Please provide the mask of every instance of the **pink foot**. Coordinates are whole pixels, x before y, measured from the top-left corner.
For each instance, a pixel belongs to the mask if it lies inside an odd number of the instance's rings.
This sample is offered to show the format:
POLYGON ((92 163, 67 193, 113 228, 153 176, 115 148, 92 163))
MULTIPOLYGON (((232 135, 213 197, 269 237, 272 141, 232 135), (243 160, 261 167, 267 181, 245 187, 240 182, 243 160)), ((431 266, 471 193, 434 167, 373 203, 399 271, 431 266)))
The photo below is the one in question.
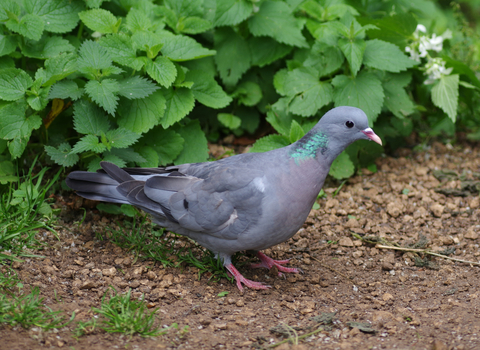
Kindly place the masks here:
POLYGON ((283 272, 288 273, 297 273, 301 272, 301 270, 297 268, 290 268, 282 266, 283 264, 287 264, 289 261, 289 259, 283 260, 275 260, 267 256, 263 253, 262 252, 258 252, 256 253, 257 257, 262 261, 260 263, 252 264, 251 267, 254 268, 265 268, 270 269, 274 266, 276 266, 279 272, 278 274, 279 276, 283 276, 283 272))
POLYGON ((237 286, 241 292, 243 289, 242 283, 247 287, 254 289, 267 289, 271 288, 271 287, 260 282, 257 282, 244 278, 240 272, 230 263, 231 264, 225 265, 225 266, 230 273, 235 277, 237 286))

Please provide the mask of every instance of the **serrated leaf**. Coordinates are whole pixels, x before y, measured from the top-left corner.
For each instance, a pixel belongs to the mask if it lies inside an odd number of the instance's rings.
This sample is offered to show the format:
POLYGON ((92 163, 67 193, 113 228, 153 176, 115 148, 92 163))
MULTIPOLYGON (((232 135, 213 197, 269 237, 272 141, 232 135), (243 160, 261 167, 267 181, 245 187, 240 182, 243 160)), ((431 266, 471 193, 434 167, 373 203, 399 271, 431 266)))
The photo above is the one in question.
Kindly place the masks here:
POLYGON ((216 4, 215 13, 213 21, 215 26, 230 26, 235 25, 245 20, 252 13, 253 7, 252 2, 245 0, 223 0, 221 1, 217 1, 216 4))
POLYGON ((95 42, 88 40, 84 41, 79 50, 79 57, 77 61, 78 66, 80 71, 92 74, 94 75, 97 74, 97 70, 109 68, 112 64, 112 60, 110 55, 104 47, 95 42))
POLYGON ((395 116, 399 118, 403 118, 413 113, 415 109, 414 104, 403 87, 411 81, 411 74, 405 73, 400 74, 391 74, 387 75, 386 79, 383 83, 383 87, 385 95, 385 99, 384 104, 395 116))
POLYGON ((188 17, 191 16, 199 16, 203 15, 203 1, 193 0, 165 0, 165 4, 177 14, 180 16, 188 17))
MULTIPOLYGON (((158 127, 148 132, 142 139, 143 144, 154 149, 158 160, 154 167, 173 163, 173 160, 183 151, 184 139, 180 134, 170 129, 165 129, 158 127)), ((141 151, 142 156, 146 157, 146 155, 141 151)), ((141 149, 144 149, 144 145, 141 149)))
POLYGON ((45 24, 45 30, 50 32, 59 33, 66 33, 75 28, 79 20, 78 13, 84 9, 84 6, 82 2, 78 0, 25 0, 24 4, 26 12, 29 13, 34 14, 42 18, 45 24))
POLYGON ((365 17, 358 17, 359 20, 363 25, 368 23, 373 24, 381 30, 371 30, 367 32, 370 39, 380 39, 395 44, 402 50, 411 39, 411 37, 417 26, 417 21, 411 13, 401 13, 391 16, 387 16, 372 20, 365 17))
POLYGON ((330 168, 329 175, 339 180, 351 177, 355 171, 355 167, 348 154, 344 151, 334 160, 330 168))
POLYGON ((107 112, 112 115, 114 114, 118 103, 118 98, 117 94, 120 88, 118 82, 113 79, 105 79, 100 82, 95 80, 91 80, 86 83, 84 88, 86 93, 90 96, 90 98, 102 107, 107 112))
POLYGON ((16 36, 0 34, 0 56, 4 56, 8 55, 16 50, 17 45, 16 36))
POLYGON ((453 123, 455 123, 456 119, 458 105, 459 87, 459 76, 460 75, 456 74, 445 76, 443 75, 433 87, 432 90, 432 101, 436 106, 440 108, 446 113, 453 123))
POLYGON ((111 155, 109 154, 114 155, 118 157, 127 162, 130 162, 141 163, 146 161, 146 159, 136 152, 131 148, 112 148, 111 150, 104 153, 104 156, 111 155))
POLYGON ((74 146, 71 152, 76 154, 88 151, 91 151, 95 153, 99 153, 103 152, 108 148, 102 143, 101 143, 98 137, 94 135, 90 134, 88 134, 80 139, 74 146))
POLYGON ((57 148, 50 146, 45 146, 45 150, 46 152, 54 162, 65 167, 69 167, 75 165, 79 159, 78 155, 71 152, 72 151, 71 146, 67 143, 61 143, 57 148))
POLYGON ((234 91, 233 96, 237 98, 238 102, 246 106, 253 106, 260 102, 263 96, 261 88, 257 83, 250 81, 244 81, 238 85, 237 89, 234 91))
POLYGON ((46 78, 43 82, 42 86, 47 86, 53 84, 59 80, 63 79, 77 70, 77 66, 76 65, 77 59, 75 55, 70 53, 63 53, 55 57, 50 58, 45 61, 45 78, 46 78))
POLYGON ((197 34, 205 32, 209 30, 212 26, 211 22, 202 18, 193 16, 195 17, 180 18, 177 24, 176 28, 180 33, 191 34, 197 34))
POLYGON ((85 100, 79 100, 74 103, 74 127, 77 132, 81 134, 91 134, 99 136, 103 133, 106 133, 110 127, 110 124, 107 117, 101 108, 90 102, 85 100))
POLYGON ((72 80, 62 80, 64 81, 57 82, 50 90, 48 98, 53 99, 57 98, 60 99, 65 99, 70 98, 73 100, 77 100, 81 97, 83 93, 83 89, 79 88, 76 82, 72 80))
POLYGON ((158 88, 154 83, 147 79, 139 76, 135 75, 119 81, 119 89, 118 94, 127 98, 128 99, 137 99, 146 97, 150 95, 155 92, 158 88))
POLYGON ((167 128, 184 118, 194 107, 195 101, 193 93, 190 89, 181 87, 183 88, 170 88, 166 90, 164 95, 166 99, 166 104, 165 115, 161 121, 161 125, 165 128, 167 128))
POLYGON ((335 106, 351 106, 360 108, 365 112, 369 120, 371 126, 381 111, 384 98, 384 92, 380 81, 374 73, 362 71, 354 78, 348 77, 344 75, 338 75, 332 80, 332 84, 334 87, 334 98, 335 106))
POLYGON ((161 50, 162 54, 166 57, 173 61, 185 61, 215 55, 216 51, 207 49, 202 46, 196 41, 192 38, 186 36, 180 35, 173 36, 164 38, 164 45, 161 50))
POLYGON ((33 40, 38 40, 41 38, 44 28, 44 22, 39 16, 32 14, 27 14, 22 17, 19 23, 11 29, 21 34, 27 38, 33 40))
POLYGON ((252 37, 248 39, 248 44, 250 48, 252 65, 262 67, 267 65, 284 57, 290 53, 294 47, 280 43, 269 37, 252 37))
POLYGON ((194 83, 191 90, 196 100, 197 100, 204 105, 216 109, 225 107, 231 103, 232 98, 225 93, 221 87, 215 80, 212 75, 211 75, 206 72, 198 70, 191 70, 186 74, 185 79, 194 83))
POLYGON ((154 61, 148 59, 146 66, 146 70, 150 77, 155 80, 161 85, 167 88, 171 86, 175 80, 177 74, 177 70, 174 64, 167 58, 162 56, 158 56, 154 61))
POLYGON ((135 33, 139 31, 148 30, 151 26, 151 21, 149 17, 141 10, 135 8, 131 8, 126 17, 126 24, 132 33, 135 33))
POLYGON ((363 63, 367 66, 378 69, 393 72, 399 72, 415 66, 417 63, 409 58, 395 45, 381 40, 376 39, 367 41, 363 59, 363 63))
POLYGON ((288 105, 289 99, 285 98, 281 98, 271 106, 271 110, 268 111, 266 119, 274 128, 278 132, 284 135, 288 135, 293 118, 292 114, 288 110, 288 105))
POLYGON ((147 52, 148 58, 152 59, 158 55, 164 44, 164 38, 171 37, 175 36, 171 33, 166 31, 163 32, 163 36, 159 34, 148 31, 139 31, 131 36, 134 47, 140 50, 147 52))
POLYGON ((332 88, 329 83, 321 82, 311 69, 300 68, 287 73, 284 84, 285 84, 285 88, 284 93, 292 98, 289 107, 291 112, 304 116, 312 116, 322 107, 332 101, 332 88))
POLYGON ((185 141, 183 148, 178 157, 174 160, 174 164, 179 164, 201 162, 205 162, 208 158, 208 145, 207 140, 198 120, 191 120, 189 123, 182 127, 177 126, 175 130, 185 141))
POLYGON ((35 58, 43 59, 57 56, 64 52, 71 52, 75 51, 74 45, 71 45, 69 41, 58 36, 54 36, 50 37, 44 34, 41 39, 37 41, 27 40, 22 47, 22 52, 25 56, 35 58))
POLYGON ((105 161, 113 163, 119 167, 122 168, 126 166, 126 162, 122 159, 116 155, 110 153, 103 156, 103 161, 105 161))
POLYGON ((319 76, 321 77, 329 75, 339 69, 343 65, 344 61, 344 56, 340 50, 336 47, 330 46, 322 42, 316 41, 312 48, 310 53, 304 62, 304 67, 313 67, 319 72, 319 76))
POLYGON ((50 87, 45 87, 47 88, 40 88, 38 92, 27 97, 27 103, 29 104, 31 108, 37 111, 41 111, 41 110, 45 109, 48 103, 48 98, 50 87))
POLYGON ((215 56, 215 60, 221 79, 225 85, 235 85, 241 77, 251 66, 251 56, 249 47, 246 41, 238 34, 230 28, 222 28, 216 30, 214 36, 215 46, 217 50, 217 54, 215 56))
POLYGON ((366 42, 362 39, 348 39, 342 38, 338 40, 338 45, 341 50, 345 56, 350 66, 350 69, 355 77, 361 66, 363 59, 364 52, 366 47, 366 42))
POLYGON ((143 167, 155 167, 159 166, 159 158, 158 154, 155 150, 155 149, 149 146, 143 146, 138 149, 139 154, 146 160, 143 162, 137 162, 138 166, 143 167))
POLYGON ((117 128, 119 129, 109 130, 105 134, 107 141, 107 149, 114 148, 124 148, 128 147, 136 142, 140 137, 140 135, 132 131, 128 130, 124 128, 117 128))
POLYGON ((274 76, 273 83, 275 89, 277 93, 283 96, 285 96, 286 95, 285 90, 285 82, 287 78, 289 72, 288 69, 284 68, 276 72, 274 76))
POLYGON ((218 121, 226 127, 232 130, 234 130, 240 127, 242 120, 238 117, 232 114, 228 113, 218 113, 217 116, 218 121))
POLYGON ((78 15, 85 25, 90 29, 104 34, 109 33, 116 33, 118 29, 117 22, 117 18, 109 11, 102 9, 92 9, 85 11, 79 12, 78 15))
POLYGON ((24 96, 25 92, 33 85, 33 81, 31 77, 24 71, 20 69, 10 68, 0 70, 0 99, 8 101, 12 101, 17 100, 24 96))
POLYGON ((144 63, 141 59, 137 58, 136 54, 136 50, 133 46, 133 41, 129 36, 122 34, 113 34, 104 36, 100 39, 98 43, 106 49, 113 61, 118 63, 129 67, 135 70, 139 70, 143 67, 144 63))
POLYGON ((129 100, 121 100, 118 110, 119 117, 117 121, 120 126, 136 133, 144 133, 160 123, 160 121, 165 113, 166 101, 161 91, 157 91, 147 97, 141 99, 129 100))
POLYGON ((260 6, 259 11, 252 16, 248 21, 248 25, 251 32, 254 36, 269 36, 282 43, 299 47, 308 47, 308 44, 301 33, 304 23, 301 19, 296 18, 292 15, 290 7, 284 2, 264 1, 260 6))
POLYGON ((250 149, 249 153, 250 152, 256 153, 261 152, 265 152, 284 147, 290 144, 288 136, 274 134, 258 139, 255 143, 250 149))
POLYGON ((290 130, 289 137, 290 143, 293 143, 301 139, 305 134, 305 133, 302 127, 297 121, 293 120, 291 125, 290 130))

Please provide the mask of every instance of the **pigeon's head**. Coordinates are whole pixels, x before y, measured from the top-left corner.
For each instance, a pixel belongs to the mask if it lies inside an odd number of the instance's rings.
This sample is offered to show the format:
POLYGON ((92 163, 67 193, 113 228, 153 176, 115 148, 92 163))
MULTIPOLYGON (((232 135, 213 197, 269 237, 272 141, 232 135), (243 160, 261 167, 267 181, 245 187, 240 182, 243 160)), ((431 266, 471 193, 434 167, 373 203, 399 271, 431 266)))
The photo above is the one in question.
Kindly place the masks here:
POLYGON ((354 107, 343 106, 332 109, 323 116, 315 128, 327 135, 329 142, 335 142, 344 147, 357 140, 363 139, 370 140, 382 145, 382 141, 381 140, 368 125, 368 119, 365 113, 361 109, 354 107))

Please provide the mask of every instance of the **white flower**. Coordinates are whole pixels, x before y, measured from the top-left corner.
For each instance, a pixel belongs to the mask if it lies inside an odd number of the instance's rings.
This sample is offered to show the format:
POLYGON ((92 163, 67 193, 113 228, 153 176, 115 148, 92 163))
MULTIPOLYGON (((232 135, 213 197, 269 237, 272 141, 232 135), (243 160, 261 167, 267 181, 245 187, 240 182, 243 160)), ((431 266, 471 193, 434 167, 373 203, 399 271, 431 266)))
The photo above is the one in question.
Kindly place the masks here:
POLYGON ((425 66, 426 69, 425 74, 429 76, 428 77, 424 84, 432 84, 443 76, 449 75, 452 72, 453 68, 446 68, 445 66, 446 62, 441 58, 429 58, 429 60, 425 66))

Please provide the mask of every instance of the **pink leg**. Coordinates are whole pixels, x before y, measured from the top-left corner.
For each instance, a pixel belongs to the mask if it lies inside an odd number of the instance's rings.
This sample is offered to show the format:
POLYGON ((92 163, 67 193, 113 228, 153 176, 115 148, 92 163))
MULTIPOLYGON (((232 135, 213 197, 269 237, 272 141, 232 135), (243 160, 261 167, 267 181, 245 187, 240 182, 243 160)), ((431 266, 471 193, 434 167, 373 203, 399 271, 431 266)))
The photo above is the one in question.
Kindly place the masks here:
POLYGON ((301 272, 301 270, 297 268, 290 268, 282 266, 283 264, 287 264, 289 261, 289 259, 283 260, 275 260, 267 256, 263 253, 262 252, 258 252, 256 253, 257 257, 262 261, 260 263, 252 264, 251 267, 254 268, 259 268, 263 267, 269 269, 270 269, 274 266, 276 266, 279 272, 279 276, 283 276, 282 272, 289 273, 297 273, 301 272))
POLYGON ((230 263, 230 264, 225 265, 225 266, 230 273, 235 277, 237 285, 240 291, 243 291, 243 288, 242 283, 247 287, 254 289, 267 289, 271 288, 271 287, 260 282, 257 282, 249 280, 243 277, 241 273, 230 263))

